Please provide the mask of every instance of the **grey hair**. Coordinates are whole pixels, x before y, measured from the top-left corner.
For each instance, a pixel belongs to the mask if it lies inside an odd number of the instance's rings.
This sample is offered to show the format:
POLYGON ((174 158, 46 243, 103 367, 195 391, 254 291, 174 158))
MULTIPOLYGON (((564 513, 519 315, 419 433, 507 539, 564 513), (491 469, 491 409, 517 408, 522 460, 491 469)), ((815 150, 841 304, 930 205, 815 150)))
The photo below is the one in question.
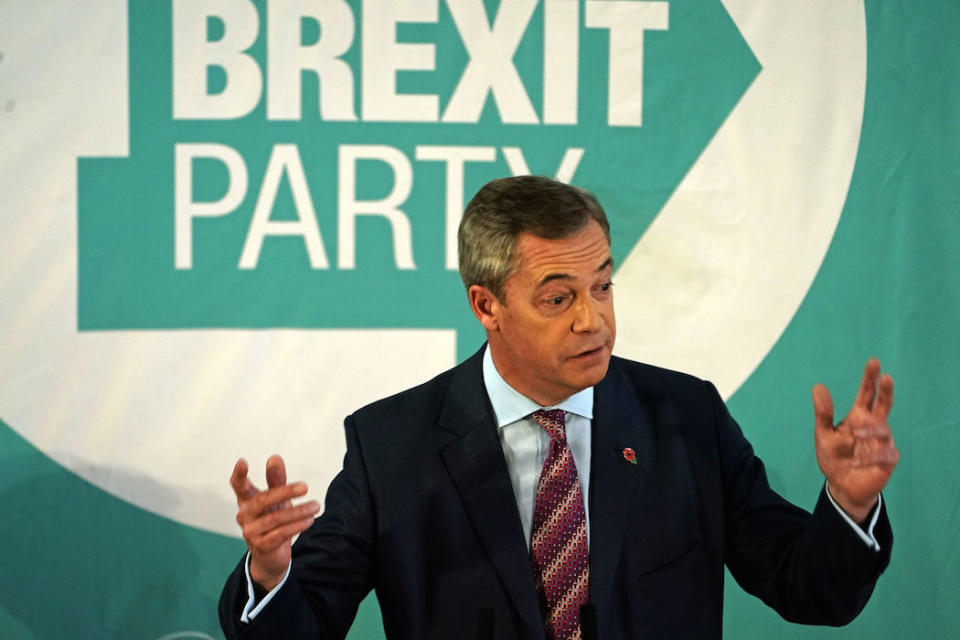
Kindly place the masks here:
POLYGON ((610 240, 609 224, 603 209, 594 195, 585 189, 573 186, 542 176, 521 176, 494 180, 483 186, 470 201, 465 210, 458 231, 459 271, 466 289, 476 284, 486 288, 504 303, 504 284, 517 267, 515 251, 519 235, 525 232, 544 239, 557 239, 569 237, 579 232, 593 219, 599 223, 609 244, 610 240))

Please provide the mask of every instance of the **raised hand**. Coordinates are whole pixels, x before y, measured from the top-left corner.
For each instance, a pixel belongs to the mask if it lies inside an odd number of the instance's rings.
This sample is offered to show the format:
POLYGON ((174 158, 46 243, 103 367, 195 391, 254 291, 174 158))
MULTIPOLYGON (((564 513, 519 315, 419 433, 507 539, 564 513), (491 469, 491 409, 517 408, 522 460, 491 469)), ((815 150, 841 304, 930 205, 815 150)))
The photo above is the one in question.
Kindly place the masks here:
POLYGON ((274 455, 268 459, 266 466, 267 490, 259 491, 247 477, 249 467, 243 458, 237 461, 230 479, 230 483, 236 495, 239 508, 236 519, 241 528, 250 553, 250 571, 252 579, 269 591, 279 584, 286 572, 291 555, 292 538, 310 527, 320 508, 318 501, 310 501, 296 506, 292 505, 292 499, 306 494, 307 486, 303 482, 287 484, 285 467, 281 457, 274 455))
POLYGON ((815 441, 818 464, 827 479, 829 491, 835 502, 857 522, 865 522, 899 459, 887 418, 893 403, 893 380, 888 374, 880 375, 880 362, 873 357, 867 362, 859 390, 853 405, 846 417, 834 428, 833 402, 825 385, 818 384, 813 387, 813 400, 815 416, 815 441))

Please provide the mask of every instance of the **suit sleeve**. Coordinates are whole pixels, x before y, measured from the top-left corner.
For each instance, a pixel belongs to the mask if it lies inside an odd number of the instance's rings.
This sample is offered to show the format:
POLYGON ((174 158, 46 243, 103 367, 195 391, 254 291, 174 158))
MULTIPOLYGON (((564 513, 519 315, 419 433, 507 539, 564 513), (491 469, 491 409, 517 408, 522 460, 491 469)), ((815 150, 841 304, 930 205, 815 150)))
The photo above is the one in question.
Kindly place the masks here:
POLYGON ((831 504, 823 488, 812 514, 789 503, 770 488, 763 465, 728 412, 713 386, 708 384, 713 404, 721 461, 725 524, 724 561, 741 587, 762 600, 790 622, 842 626, 854 619, 864 607, 879 576, 888 564, 892 545, 892 531, 883 505, 874 533, 880 545, 879 551, 869 548, 831 504))
POLYGON ((286 582, 266 607, 249 623, 241 623, 240 615, 247 598, 247 585, 242 561, 229 577, 221 595, 219 610, 221 626, 227 639, 271 639, 304 638, 343 639, 350 628, 360 603, 373 587, 375 519, 363 457, 352 416, 345 420, 347 449, 342 470, 331 483, 326 496, 323 513, 293 544, 291 572, 286 582))

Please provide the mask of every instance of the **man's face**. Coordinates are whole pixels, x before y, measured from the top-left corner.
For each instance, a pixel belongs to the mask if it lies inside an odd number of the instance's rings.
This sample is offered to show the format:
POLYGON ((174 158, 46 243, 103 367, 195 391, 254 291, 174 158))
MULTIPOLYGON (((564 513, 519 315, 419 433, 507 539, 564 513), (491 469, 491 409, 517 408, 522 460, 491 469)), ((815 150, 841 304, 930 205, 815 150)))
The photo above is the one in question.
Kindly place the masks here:
POLYGON ((549 240, 524 233, 519 236, 516 248, 517 269, 505 282, 503 301, 493 300, 490 307, 491 324, 485 323, 494 364, 505 380, 517 390, 544 406, 554 404, 585 388, 596 384, 605 376, 615 338, 615 324, 611 283, 612 263, 608 242, 599 224, 592 219, 583 230, 569 238, 549 240))

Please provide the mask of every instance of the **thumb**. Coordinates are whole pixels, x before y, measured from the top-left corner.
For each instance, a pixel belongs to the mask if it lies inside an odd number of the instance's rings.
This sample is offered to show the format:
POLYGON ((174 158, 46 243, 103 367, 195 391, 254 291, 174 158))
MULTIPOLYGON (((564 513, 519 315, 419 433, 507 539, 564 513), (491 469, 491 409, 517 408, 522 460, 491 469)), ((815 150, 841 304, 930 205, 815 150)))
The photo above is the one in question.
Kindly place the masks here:
POLYGON ((829 391, 825 385, 817 383, 812 390, 812 394, 815 418, 815 425, 817 429, 827 429, 833 432, 834 424, 833 402, 829 391))

